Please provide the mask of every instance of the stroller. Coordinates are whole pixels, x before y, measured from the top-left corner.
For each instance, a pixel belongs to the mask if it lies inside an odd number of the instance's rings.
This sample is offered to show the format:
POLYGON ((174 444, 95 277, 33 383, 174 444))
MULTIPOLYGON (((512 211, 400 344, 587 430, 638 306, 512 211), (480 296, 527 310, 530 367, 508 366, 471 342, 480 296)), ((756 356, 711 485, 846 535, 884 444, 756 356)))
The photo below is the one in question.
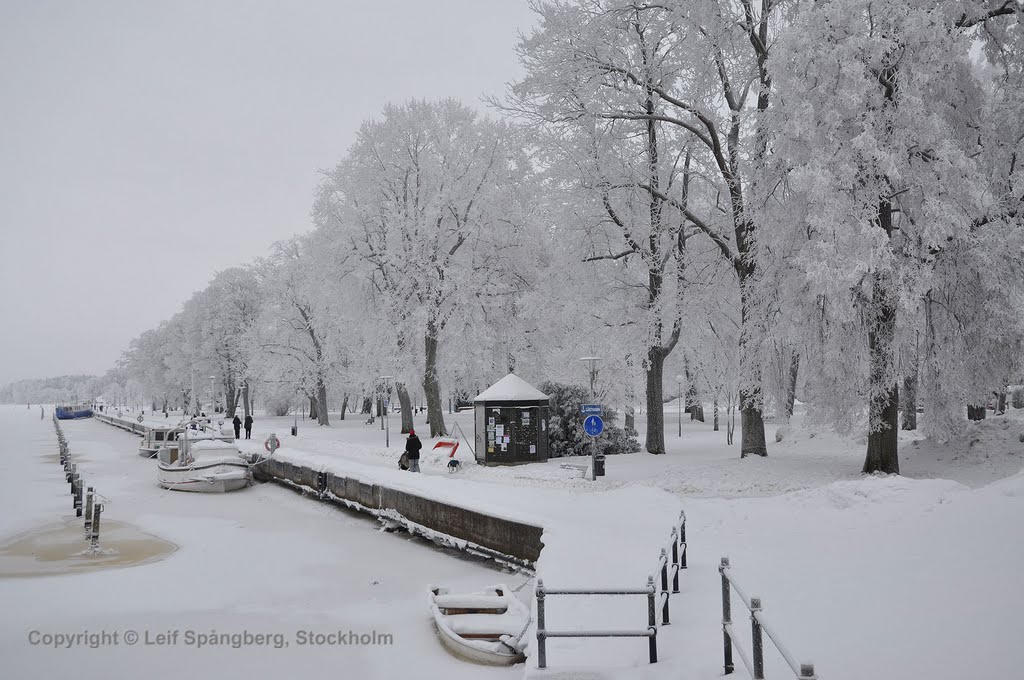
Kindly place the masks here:
POLYGON ((403 453, 399 460, 398 465, 400 470, 406 471, 410 469, 409 461, 407 453, 403 453))

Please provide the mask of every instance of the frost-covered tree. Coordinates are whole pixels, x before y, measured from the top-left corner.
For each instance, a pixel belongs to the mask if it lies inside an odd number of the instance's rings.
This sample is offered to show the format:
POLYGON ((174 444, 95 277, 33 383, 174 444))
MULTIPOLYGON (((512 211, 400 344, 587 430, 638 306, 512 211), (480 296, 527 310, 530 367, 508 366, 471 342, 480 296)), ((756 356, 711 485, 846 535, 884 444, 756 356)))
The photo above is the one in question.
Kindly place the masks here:
POLYGON ((324 179, 314 211, 316 223, 336 241, 347 243, 362 261, 399 355, 414 356, 422 339, 422 382, 433 437, 446 434, 442 406, 440 353, 450 322, 471 307, 493 308, 502 297, 523 287, 518 268, 526 236, 519 194, 530 166, 509 127, 478 116, 473 110, 451 99, 437 102, 414 101, 386 107, 380 120, 365 121, 345 159, 324 179))
POLYGON ((743 439, 740 454, 766 455, 757 354, 762 332, 751 298, 756 282, 754 223, 747 194, 766 153, 760 118, 768 110, 772 86, 766 63, 780 3, 698 1, 685 3, 637 3, 620 0, 577 0, 573 2, 535 2, 540 27, 518 47, 527 75, 514 89, 508 107, 550 128, 552 139, 582 171, 583 184, 592 188, 606 209, 606 218, 619 228, 619 241, 609 257, 636 256, 649 270, 647 310, 658 310, 647 323, 651 336, 645 359, 648 371, 647 398, 652 423, 646 448, 655 453, 664 452, 660 402, 663 361, 678 340, 678 315, 668 315, 661 299, 666 275, 663 263, 675 253, 679 268, 686 266, 680 236, 693 233, 713 244, 733 272, 740 293, 743 439), (703 185, 699 190, 688 181, 692 158, 692 176, 703 185))
POLYGON ((272 385, 288 385, 304 396, 310 403, 310 417, 316 419, 321 426, 329 425, 328 402, 328 383, 333 375, 338 355, 332 327, 333 322, 321 290, 321 271, 316 266, 312 237, 307 235, 275 243, 270 257, 257 262, 255 269, 259 278, 263 303, 250 340, 260 353, 251 370, 272 385))
MULTIPOLYGON (((776 194, 785 218, 771 220, 773 236, 792 256, 790 264, 803 281, 790 289, 803 295, 802 309, 809 324, 805 339, 812 345, 810 397, 830 420, 848 426, 866 397, 869 434, 864 471, 899 472, 896 437, 900 378, 917 370, 899 363, 910 340, 918 338, 927 312, 949 273, 960 280, 972 258, 955 260, 958 252, 971 253, 975 263, 1005 257, 1013 229, 1001 229, 999 237, 987 238, 981 228, 991 219, 1006 227, 1007 205, 994 206, 985 139, 995 90, 986 87, 972 54, 980 27, 1017 10, 1014 2, 983 8, 976 3, 837 0, 803 5, 778 46, 772 74, 778 91, 771 145, 780 173, 773 180, 786 189, 776 194)), ((994 295, 975 296, 974 309, 1007 308, 994 295)), ((931 364, 933 377, 952 367, 950 359, 931 364)), ((951 350, 953 339, 945 336, 937 345, 951 350)), ((954 307, 969 300, 958 290, 954 307)), ((963 337, 968 325, 953 334, 963 337)))

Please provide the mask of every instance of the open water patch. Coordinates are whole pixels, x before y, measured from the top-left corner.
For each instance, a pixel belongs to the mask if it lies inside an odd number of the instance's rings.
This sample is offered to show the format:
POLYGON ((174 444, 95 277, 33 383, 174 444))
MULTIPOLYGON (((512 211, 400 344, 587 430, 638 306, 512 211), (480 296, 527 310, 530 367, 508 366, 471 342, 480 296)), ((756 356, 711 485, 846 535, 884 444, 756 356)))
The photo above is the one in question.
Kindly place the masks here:
POLYGON ((50 524, 18 534, 0 544, 0 578, 24 578, 89 572, 103 569, 131 567, 163 559, 178 549, 177 545, 141 530, 131 524, 115 520, 102 520, 98 550, 91 550, 91 543, 85 539, 82 521, 76 518, 60 523, 50 524))

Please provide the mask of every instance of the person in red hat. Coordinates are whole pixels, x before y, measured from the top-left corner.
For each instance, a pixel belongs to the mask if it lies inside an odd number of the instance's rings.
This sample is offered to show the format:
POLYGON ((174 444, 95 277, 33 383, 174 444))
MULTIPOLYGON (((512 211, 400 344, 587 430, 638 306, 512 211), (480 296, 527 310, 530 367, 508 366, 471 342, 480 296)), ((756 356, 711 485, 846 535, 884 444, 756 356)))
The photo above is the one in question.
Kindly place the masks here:
POLYGON ((422 445, 420 440, 415 433, 414 429, 410 429, 408 435, 405 447, 405 455, 408 460, 410 472, 420 472, 419 464, 420 452, 422 445))

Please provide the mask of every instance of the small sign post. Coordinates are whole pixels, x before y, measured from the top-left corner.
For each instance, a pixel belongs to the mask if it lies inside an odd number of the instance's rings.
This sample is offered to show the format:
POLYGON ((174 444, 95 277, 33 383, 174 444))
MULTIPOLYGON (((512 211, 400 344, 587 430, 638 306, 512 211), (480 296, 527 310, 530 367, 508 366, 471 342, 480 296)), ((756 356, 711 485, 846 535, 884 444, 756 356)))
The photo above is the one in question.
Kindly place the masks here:
MULTIPOLYGON (((604 424, 600 415, 588 415, 585 419, 583 425, 585 433, 592 438, 591 451, 591 459, 592 481, 596 481, 598 474, 598 459, 596 439, 603 432, 604 424)), ((601 473, 603 477, 603 469, 601 473)))

